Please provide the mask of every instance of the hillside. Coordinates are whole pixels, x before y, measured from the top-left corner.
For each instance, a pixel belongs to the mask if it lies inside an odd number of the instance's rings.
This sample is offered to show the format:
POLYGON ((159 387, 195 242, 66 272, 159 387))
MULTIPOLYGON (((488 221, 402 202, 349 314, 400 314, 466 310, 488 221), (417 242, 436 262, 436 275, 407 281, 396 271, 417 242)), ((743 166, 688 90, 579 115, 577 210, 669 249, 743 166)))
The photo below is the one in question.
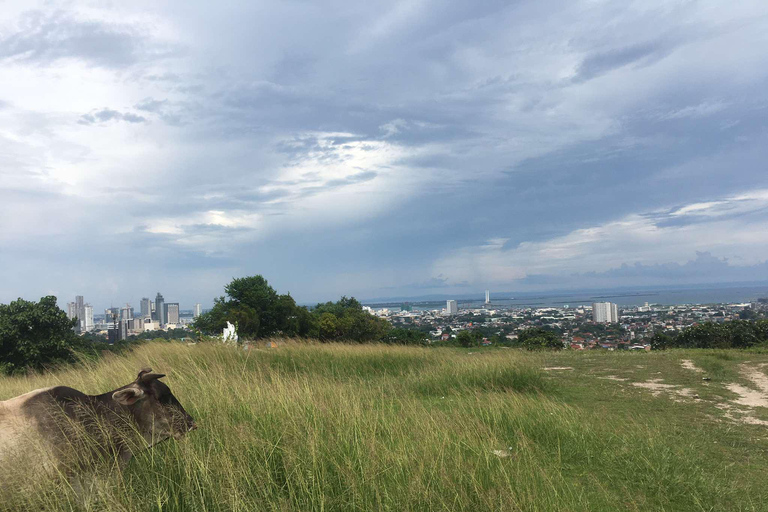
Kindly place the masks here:
MULTIPOLYGON (((180 441, 163 443, 133 459, 125 469, 100 476, 88 500, 92 510, 150 511, 365 510, 765 510, 764 497, 768 495, 768 354, 742 351, 673 351, 646 353, 529 353, 511 349, 460 350, 368 345, 299 344, 279 342, 277 348, 242 349, 208 344, 154 343, 140 346, 130 353, 63 369, 59 372, 24 378, 0 378, 0 401, 43 386, 65 384, 89 393, 103 392, 129 382, 143 365, 168 374, 166 382, 200 427, 180 441)), ((2 492, 0 510, 80 510, 76 496, 64 483, 15 474, 33 489, 2 492)))

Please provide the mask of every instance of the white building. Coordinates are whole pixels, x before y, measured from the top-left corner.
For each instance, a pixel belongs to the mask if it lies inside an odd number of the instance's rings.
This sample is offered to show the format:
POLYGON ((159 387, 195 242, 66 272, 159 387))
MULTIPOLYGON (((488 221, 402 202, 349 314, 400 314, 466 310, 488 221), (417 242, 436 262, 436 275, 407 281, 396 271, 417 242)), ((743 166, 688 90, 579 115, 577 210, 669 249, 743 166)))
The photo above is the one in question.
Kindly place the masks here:
POLYGON ((94 324, 93 309, 92 305, 88 304, 84 304, 84 320, 82 324, 85 332, 91 332, 94 328, 94 324))
POLYGON ((592 304, 593 321, 597 323, 615 323, 619 321, 617 305, 615 303, 607 302, 598 302, 592 304))
POLYGON ((485 290, 485 304, 490 304, 490 292, 489 290, 485 290))
POLYGON ((201 316, 202 312, 202 308, 200 303, 196 303, 194 307, 193 319, 198 317, 201 316))
POLYGON ((446 305, 446 314, 449 315, 456 315, 458 312, 458 308, 457 301, 455 300, 447 300, 446 305))

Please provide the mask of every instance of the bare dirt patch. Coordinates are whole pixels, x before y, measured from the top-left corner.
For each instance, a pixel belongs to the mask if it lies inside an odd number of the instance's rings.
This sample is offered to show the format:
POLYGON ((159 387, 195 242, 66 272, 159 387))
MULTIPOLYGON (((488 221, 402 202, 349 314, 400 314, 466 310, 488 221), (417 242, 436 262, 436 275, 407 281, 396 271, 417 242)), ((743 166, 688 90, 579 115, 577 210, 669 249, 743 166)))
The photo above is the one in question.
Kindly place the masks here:
POLYGON ((681 366, 686 369, 699 373, 703 373, 703 370, 695 365, 692 360, 686 359, 685 359, 681 361, 681 366))
POLYGON ((749 407, 768 407, 768 398, 762 392, 734 383, 732 383, 725 386, 728 390, 740 396, 731 402, 749 407))
POLYGON ((676 385, 664 383, 662 379, 658 378, 643 382, 633 382, 632 385, 641 388, 650 390, 653 396, 657 397, 663 394, 669 394, 677 397, 676 401, 684 401, 680 399, 698 399, 698 395, 690 388, 682 388, 676 385))
POLYGON ((768 377, 762 370, 768 363, 764 363, 753 366, 742 363, 739 367, 740 373, 754 385, 756 389, 736 383, 727 384, 725 388, 739 396, 728 403, 717 404, 718 408, 724 411, 724 417, 738 423, 768 426, 768 421, 754 417, 754 408, 759 407, 768 408, 768 377), (748 407, 747 411, 736 407, 738 405, 748 407))
POLYGON ((575 368, 571 367, 544 367, 543 370, 548 371, 555 371, 568 370, 572 370, 575 368))
POLYGON ((616 376, 617 375, 607 375, 609 376, 605 376, 597 377, 600 379, 616 381, 627 381, 628 379, 616 376))

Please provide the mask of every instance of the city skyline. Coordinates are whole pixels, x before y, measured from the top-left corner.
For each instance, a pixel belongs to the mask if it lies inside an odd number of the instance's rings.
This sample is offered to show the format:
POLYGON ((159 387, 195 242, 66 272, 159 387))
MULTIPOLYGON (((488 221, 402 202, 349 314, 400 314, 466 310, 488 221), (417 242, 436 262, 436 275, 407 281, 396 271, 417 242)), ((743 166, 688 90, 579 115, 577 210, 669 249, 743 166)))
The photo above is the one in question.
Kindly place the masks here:
POLYGON ((765 1, 615 4, 595 2, 391 2, 291 4, 283 2, 91 3, 11 0, 3 4, 0 23, 0 303, 56 295, 61 306, 83 293, 97 312, 167 290, 181 304, 211 304, 233 277, 263 274, 274 288, 305 304, 352 296, 362 298, 474 293, 486 289, 533 291, 767 281, 768 259, 768 136, 763 125, 768 97, 768 5, 765 1))

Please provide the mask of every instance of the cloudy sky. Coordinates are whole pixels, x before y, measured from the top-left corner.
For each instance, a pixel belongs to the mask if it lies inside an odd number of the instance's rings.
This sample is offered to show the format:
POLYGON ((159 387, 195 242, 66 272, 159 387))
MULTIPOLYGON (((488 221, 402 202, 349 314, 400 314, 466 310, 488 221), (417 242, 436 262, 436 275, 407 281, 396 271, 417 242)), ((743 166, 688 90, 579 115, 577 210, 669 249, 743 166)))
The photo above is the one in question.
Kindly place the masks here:
POLYGON ((768 280, 768 4, 765 0, 721 1, 415 1, 71 2, 0 1, 0 302, 55 293, 63 303, 80 293, 98 309, 162 292, 167 300, 208 305, 232 277, 262 273, 280 292, 288 291, 300 302, 334 299, 343 294, 364 298, 503 290, 513 291, 768 280))

